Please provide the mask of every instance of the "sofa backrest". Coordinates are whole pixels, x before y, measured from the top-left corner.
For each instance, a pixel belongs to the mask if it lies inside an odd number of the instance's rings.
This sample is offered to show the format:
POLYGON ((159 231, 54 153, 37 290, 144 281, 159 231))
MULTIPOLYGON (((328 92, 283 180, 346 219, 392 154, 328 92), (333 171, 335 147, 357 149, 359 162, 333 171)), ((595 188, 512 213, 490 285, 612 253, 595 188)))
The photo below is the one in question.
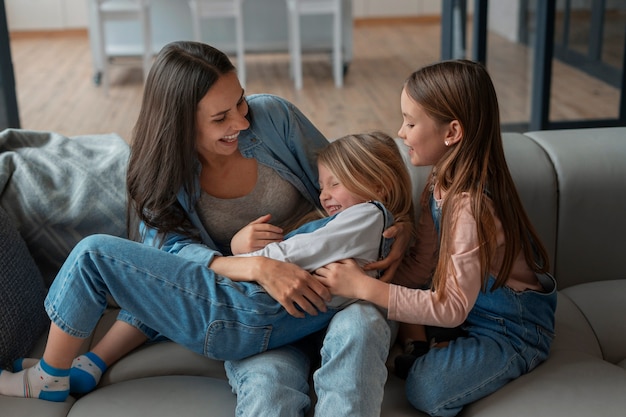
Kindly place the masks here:
POLYGON ((558 205, 556 261, 553 267, 560 289, 585 282, 620 279, 626 278, 626 176, 626 127, 560 130, 531 132, 524 134, 543 148, 550 159, 558 182, 558 205))
MULTIPOLYGON (((626 128, 560 130, 521 133, 503 133, 503 144, 508 165, 525 209, 548 251, 551 263, 551 269, 561 289, 584 282, 626 278, 626 264, 623 260, 626 256, 626 128)), ((398 140, 411 174, 413 185, 414 201, 418 202, 431 167, 414 167, 410 165, 405 146, 398 140)))

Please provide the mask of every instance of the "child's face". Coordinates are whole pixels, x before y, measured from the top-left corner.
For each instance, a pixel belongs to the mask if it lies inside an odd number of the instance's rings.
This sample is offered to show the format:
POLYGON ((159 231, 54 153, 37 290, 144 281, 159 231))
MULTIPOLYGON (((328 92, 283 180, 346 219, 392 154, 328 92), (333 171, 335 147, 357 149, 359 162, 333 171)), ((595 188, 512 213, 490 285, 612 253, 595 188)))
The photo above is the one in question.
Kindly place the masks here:
POLYGON ((365 200, 355 195, 344 187, 336 178, 334 174, 325 166, 322 164, 318 164, 320 192, 319 198, 323 208, 329 216, 342 211, 356 204, 365 202, 365 200))
POLYGON ((409 147, 409 154, 412 165, 419 166, 435 165, 447 151, 445 143, 447 130, 445 126, 441 126, 434 121, 424 110, 422 106, 413 100, 403 88, 401 96, 401 107, 403 118, 403 123, 398 133, 399 137, 403 139, 405 144, 409 147))

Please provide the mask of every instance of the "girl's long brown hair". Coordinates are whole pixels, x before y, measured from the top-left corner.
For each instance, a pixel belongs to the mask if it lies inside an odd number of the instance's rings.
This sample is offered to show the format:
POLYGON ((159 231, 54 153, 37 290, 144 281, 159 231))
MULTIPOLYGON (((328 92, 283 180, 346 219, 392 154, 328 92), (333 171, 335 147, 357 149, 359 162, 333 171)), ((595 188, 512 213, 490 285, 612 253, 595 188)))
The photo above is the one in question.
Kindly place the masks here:
POLYGON ((157 229, 162 236, 173 231, 193 236, 195 232, 177 200, 177 192, 184 187, 191 196, 195 193, 196 161, 196 106, 221 75, 235 71, 235 67, 224 53, 206 44, 195 42, 174 42, 167 45, 159 52, 146 80, 140 113, 134 129, 127 176, 128 210, 127 222, 130 237, 137 240, 139 236, 136 221, 143 221, 147 226, 157 229))
MULTIPOLYGON (((484 289, 495 254, 496 244, 496 231, 495 220, 488 207, 488 198, 492 201, 495 212, 503 227, 505 240, 504 255, 492 290, 503 286, 509 277, 514 261, 519 251, 523 251, 526 262, 537 272, 545 273, 550 269, 548 255, 523 207, 506 162, 502 142, 497 96, 489 74, 482 64, 465 60, 440 62, 417 70, 406 81, 404 87, 408 95, 423 108, 437 123, 444 124, 457 120, 461 127, 463 138, 433 167, 434 179, 446 196, 442 206, 440 255, 433 279, 433 289, 444 295, 446 273, 455 273, 448 250, 451 246, 451 232, 455 228, 460 193, 468 193, 471 199, 471 207, 477 226, 480 262, 484 289)), ((426 189, 422 199, 423 209, 428 210, 425 205, 429 193, 426 189)))

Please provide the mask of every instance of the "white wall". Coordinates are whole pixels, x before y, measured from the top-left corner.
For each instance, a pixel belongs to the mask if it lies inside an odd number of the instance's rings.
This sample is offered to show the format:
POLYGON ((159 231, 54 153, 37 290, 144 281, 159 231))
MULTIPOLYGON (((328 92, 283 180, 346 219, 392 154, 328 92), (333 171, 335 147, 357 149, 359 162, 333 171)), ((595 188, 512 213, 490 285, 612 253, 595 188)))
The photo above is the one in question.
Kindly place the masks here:
MULTIPOLYGON (((84 28, 88 28, 88 2, 93 0, 5 0, 5 5, 9 30, 46 30, 84 28)), ((353 14, 355 18, 381 17, 424 16, 438 16, 441 12, 441 0, 353 0, 353 14)), ((499 0, 489 2, 489 28, 510 40, 516 40, 519 23, 517 17, 520 0, 499 0)), ((625 0, 607 0, 606 9, 626 10, 626 4, 625 0)), ((589 8, 591 0, 572 0, 572 9, 589 8)), ((468 13, 472 11, 473 2, 468 0, 468 13)))
POLYGON ((5 7, 7 15, 7 21, 9 30, 48 30, 82 28, 86 28, 88 24, 87 3, 88 0, 5 0, 5 7))
POLYGON ((432 15, 439 15, 441 12, 441 0, 436 0, 353 0, 353 14, 355 18, 382 17, 396 17, 409 16, 432 15))
POLYGON ((499 34, 508 40, 514 42, 518 42, 519 32, 519 24, 520 0, 499 0, 489 2, 488 11, 488 26, 489 30, 499 34))
MULTIPOLYGON (((46 30, 84 28, 88 28, 88 4, 89 0, 5 0, 9 30, 46 30)), ((353 0, 353 14, 355 18, 416 16, 423 15, 439 15, 441 11, 441 0, 353 0)), ((171 0, 175 1, 186 1, 184 0, 171 0)))

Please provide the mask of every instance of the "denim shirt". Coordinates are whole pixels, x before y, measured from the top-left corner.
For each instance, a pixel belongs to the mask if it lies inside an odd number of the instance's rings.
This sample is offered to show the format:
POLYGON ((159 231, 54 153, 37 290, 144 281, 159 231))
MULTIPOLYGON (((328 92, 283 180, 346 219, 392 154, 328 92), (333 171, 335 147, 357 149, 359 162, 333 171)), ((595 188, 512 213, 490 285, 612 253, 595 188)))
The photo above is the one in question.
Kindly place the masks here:
MULTIPOLYGON (((247 117, 251 127, 239 133, 238 148, 245 158, 255 158, 258 162, 275 170, 280 176, 291 184, 316 207, 320 207, 317 165, 317 153, 329 143, 323 135, 294 105, 279 97, 267 94, 246 96, 249 109, 247 117)), ((200 233, 200 241, 180 234, 171 233, 164 237, 161 249, 207 266, 219 252, 215 243, 202 223, 196 210, 196 203, 200 197, 201 189, 199 181, 201 166, 197 160, 198 175, 195 180, 195 195, 191 195, 183 187, 179 192, 177 198, 190 220, 200 233)), ((156 247, 161 243, 157 230, 142 225, 141 231, 144 243, 156 247)))

